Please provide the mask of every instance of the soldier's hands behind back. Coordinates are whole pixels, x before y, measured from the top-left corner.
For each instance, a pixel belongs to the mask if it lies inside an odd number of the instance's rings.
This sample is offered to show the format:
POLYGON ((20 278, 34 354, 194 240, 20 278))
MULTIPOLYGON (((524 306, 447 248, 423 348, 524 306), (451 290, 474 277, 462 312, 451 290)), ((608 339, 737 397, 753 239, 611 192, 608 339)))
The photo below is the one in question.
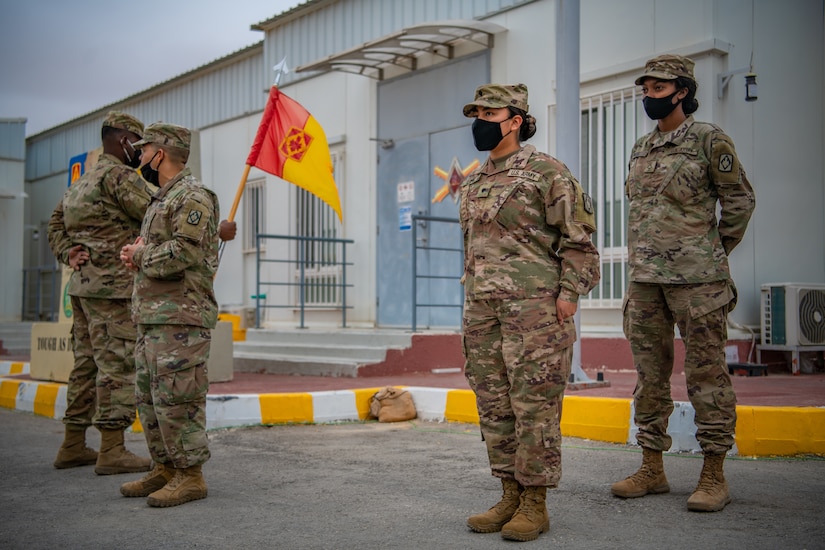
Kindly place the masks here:
POLYGON ((68 259, 69 265, 74 271, 79 271, 82 265, 84 265, 90 258, 89 252, 85 250, 82 245, 75 245, 69 250, 68 259))

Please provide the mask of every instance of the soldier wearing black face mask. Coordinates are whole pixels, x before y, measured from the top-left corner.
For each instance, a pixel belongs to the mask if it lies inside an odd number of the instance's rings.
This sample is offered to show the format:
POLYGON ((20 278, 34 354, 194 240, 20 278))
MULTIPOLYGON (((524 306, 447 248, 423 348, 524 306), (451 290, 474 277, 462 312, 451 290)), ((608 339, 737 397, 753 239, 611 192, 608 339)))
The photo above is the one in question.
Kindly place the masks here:
POLYGON ((464 116, 473 117, 472 134, 477 149, 490 152, 489 158, 463 182, 460 192, 460 220, 464 238, 464 284, 463 342, 466 378, 476 395, 481 431, 486 444, 492 476, 502 479, 503 496, 489 511, 471 516, 466 525, 475 532, 501 532, 502 538, 520 541, 533 540, 550 528, 546 504, 546 490, 557 487, 561 474, 560 407, 569 375, 576 332, 573 319, 579 297, 588 293, 600 278, 600 257, 590 238, 595 229, 593 204, 564 164, 531 146, 519 143, 536 134, 535 118, 528 114, 527 86, 490 84, 477 88, 474 100, 463 108, 464 116))
POLYGON ((138 155, 137 160, 138 170, 142 177, 148 182, 156 186, 160 186, 158 169, 152 167, 152 163, 157 156, 157 151, 146 164, 140 165, 140 155, 138 155))
POLYGON ((123 432, 136 420, 134 351, 137 331, 131 315, 131 300, 134 276, 119 260, 119 248, 137 238, 144 214, 156 189, 148 185, 133 168, 141 157, 132 145, 143 137, 143 123, 128 114, 112 110, 104 119, 101 131, 103 152, 95 165, 71 185, 53 212, 48 227, 49 244, 58 260, 74 269, 68 287, 73 313, 74 365, 69 378, 65 416, 65 437, 53 465, 60 469, 94 464, 96 473, 102 475, 148 471, 151 460, 131 454, 124 446, 123 432), (85 446, 85 431, 93 424, 101 433, 101 447, 99 453, 85 446))
POLYGON ((688 510, 710 512, 722 510, 732 499, 723 471, 724 458, 733 445, 736 420, 736 398, 726 365, 727 315, 735 307, 737 296, 727 258, 742 239, 755 206, 755 196, 731 140, 717 125, 694 120, 693 114, 698 108, 693 59, 667 54, 650 59, 635 84, 641 86, 645 113, 656 122, 656 128, 636 142, 631 152, 625 188, 629 203, 628 224, 628 257, 629 279, 624 308, 624 330, 631 347, 639 379, 634 395, 634 419, 638 429, 636 439, 643 452, 641 469, 627 478, 612 485, 611 492, 618 497, 631 498, 669 492, 670 487, 664 471, 663 452, 671 447, 671 436, 667 433, 668 421, 674 407, 669 390, 673 367, 674 325, 678 327, 685 346, 684 372, 690 400, 695 410, 696 437, 704 453, 704 463, 696 489, 687 500, 688 510))
POLYGON ((133 142, 125 135, 123 135, 120 140, 122 146, 124 157, 124 163, 134 169, 138 168, 140 165, 140 153, 134 146, 133 142))

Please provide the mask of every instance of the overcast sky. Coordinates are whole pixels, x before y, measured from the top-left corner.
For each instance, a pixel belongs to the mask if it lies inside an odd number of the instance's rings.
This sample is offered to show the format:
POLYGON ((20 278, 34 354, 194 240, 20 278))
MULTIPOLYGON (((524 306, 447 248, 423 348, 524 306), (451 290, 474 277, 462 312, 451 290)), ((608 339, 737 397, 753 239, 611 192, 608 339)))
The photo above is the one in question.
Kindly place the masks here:
POLYGON ((302 0, 0 0, 0 118, 27 118, 26 135, 32 135, 97 109, 262 40, 265 33, 250 30, 251 25, 268 19, 300 4, 302 0))

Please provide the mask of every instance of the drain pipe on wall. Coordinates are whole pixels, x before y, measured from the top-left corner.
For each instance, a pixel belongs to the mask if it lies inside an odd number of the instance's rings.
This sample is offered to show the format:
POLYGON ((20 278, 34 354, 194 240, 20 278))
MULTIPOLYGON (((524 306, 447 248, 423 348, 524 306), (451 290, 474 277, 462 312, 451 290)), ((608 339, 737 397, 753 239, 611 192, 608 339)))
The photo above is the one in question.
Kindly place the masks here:
MULTIPOLYGON (((580 0, 556 0, 556 153, 559 159, 564 162, 576 178, 580 178, 580 138, 581 134, 580 119, 580 0)), ((574 318, 577 336, 574 346, 570 382, 593 382, 581 368, 581 314, 578 308, 574 318)))

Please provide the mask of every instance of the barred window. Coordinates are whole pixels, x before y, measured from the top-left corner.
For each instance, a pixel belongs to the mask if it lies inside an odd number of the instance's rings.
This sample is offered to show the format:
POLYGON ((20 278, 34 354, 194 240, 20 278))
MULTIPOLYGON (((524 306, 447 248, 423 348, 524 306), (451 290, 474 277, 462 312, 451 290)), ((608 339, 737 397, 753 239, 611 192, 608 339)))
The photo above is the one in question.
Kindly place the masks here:
MULTIPOLYGON (((257 234, 266 234, 266 180, 262 178, 247 182, 244 190, 243 209, 243 248, 244 252, 255 252, 256 248, 256 240, 257 234)), ((265 240, 262 243, 262 250, 265 249, 265 240)))
MULTIPOLYGON (((340 306, 342 301, 341 286, 341 263, 343 259, 341 244, 317 239, 329 239, 342 238, 342 227, 334 210, 314 195, 298 187, 296 206, 296 236, 310 238, 296 242, 296 260, 295 281, 299 283, 304 277, 304 303, 308 305, 325 306, 340 306)), ((344 154, 343 147, 330 149, 333 166, 333 176, 339 191, 339 195, 343 201, 344 154)), ((302 296, 296 292, 294 301, 299 302, 302 296)))
POLYGON ((641 106, 639 87, 633 86, 615 91, 581 98, 581 184, 593 199, 596 209, 598 230, 593 237, 601 257, 601 281, 582 301, 583 307, 597 307, 620 308, 627 283, 627 238, 626 231, 629 205, 626 199, 624 188, 631 150, 637 138, 651 131, 654 125, 646 116, 641 106))

